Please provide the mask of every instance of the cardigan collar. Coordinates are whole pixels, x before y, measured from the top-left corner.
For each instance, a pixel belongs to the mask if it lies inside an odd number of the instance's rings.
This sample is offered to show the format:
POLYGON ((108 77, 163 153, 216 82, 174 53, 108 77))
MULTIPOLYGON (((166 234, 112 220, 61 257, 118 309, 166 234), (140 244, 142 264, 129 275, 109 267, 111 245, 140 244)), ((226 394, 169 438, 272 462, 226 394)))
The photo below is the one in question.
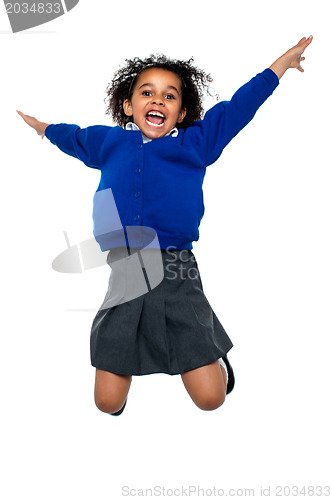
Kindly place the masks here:
MULTIPOLYGON (((129 122, 128 124, 127 122, 125 129, 128 130, 133 130, 137 131, 140 130, 138 126, 134 123, 133 122, 129 122)), ((168 136, 177 137, 178 133, 178 129, 175 127, 165 136, 168 136)), ((146 143, 151 141, 154 140, 147 137, 142 133, 143 143, 146 143)))

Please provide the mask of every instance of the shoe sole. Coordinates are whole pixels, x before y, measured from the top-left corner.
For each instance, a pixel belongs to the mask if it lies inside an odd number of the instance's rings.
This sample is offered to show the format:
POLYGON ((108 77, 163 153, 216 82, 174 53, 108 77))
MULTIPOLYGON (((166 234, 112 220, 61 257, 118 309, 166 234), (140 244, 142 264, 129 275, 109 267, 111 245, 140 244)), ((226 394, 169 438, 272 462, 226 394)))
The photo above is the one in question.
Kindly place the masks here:
POLYGON ((233 388, 234 390, 235 380, 234 373, 232 368, 226 355, 224 356, 222 356, 222 358, 226 365, 228 374, 228 380, 226 394, 227 395, 232 392, 233 388))

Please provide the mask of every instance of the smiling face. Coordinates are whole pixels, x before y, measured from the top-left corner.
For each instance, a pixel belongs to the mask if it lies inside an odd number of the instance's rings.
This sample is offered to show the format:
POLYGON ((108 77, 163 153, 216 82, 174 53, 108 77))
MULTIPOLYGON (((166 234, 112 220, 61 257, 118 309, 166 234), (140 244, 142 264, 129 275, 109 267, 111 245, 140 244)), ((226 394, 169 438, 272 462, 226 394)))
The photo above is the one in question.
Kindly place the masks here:
POLYGON ((134 122, 145 136, 151 139, 154 139, 162 137, 169 133, 177 124, 182 122, 186 114, 186 109, 182 107, 182 101, 181 80, 179 76, 172 72, 161 68, 152 68, 143 71, 139 74, 133 90, 132 96, 130 100, 126 99, 123 104, 124 113, 128 116, 132 116, 134 122))

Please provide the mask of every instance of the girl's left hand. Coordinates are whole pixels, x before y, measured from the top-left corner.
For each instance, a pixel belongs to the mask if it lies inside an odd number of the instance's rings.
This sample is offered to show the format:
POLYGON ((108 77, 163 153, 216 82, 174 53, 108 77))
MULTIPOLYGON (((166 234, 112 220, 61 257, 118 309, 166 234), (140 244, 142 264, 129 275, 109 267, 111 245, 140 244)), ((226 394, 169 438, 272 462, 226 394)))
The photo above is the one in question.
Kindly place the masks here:
POLYGON ((304 37, 298 42, 299 43, 287 51, 284 55, 288 60, 289 68, 295 68, 302 72, 304 72, 304 70, 301 65, 301 61, 305 60, 305 57, 301 57, 303 53, 308 46, 311 42, 313 38, 313 36, 312 35, 307 38, 304 37))
POLYGON ((280 79, 286 71, 290 68, 296 68, 301 72, 305 72, 300 63, 306 58, 301 56, 313 39, 312 35, 307 38, 303 37, 295 46, 290 49, 275 61, 270 67, 280 79))

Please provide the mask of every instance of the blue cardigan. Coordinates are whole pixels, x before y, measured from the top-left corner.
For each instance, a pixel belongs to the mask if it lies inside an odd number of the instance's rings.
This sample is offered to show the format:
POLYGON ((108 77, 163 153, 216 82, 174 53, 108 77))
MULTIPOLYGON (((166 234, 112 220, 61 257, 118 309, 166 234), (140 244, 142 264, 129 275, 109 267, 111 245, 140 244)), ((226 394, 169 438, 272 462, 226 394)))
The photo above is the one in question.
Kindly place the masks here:
MULTIPOLYGON (((82 129, 78 126, 62 123, 49 125, 45 131, 46 137, 62 151, 81 160, 86 166, 101 170, 101 177, 94 201, 94 235, 103 251, 115 246, 121 246, 121 235, 134 226, 141 230, 151 228, 157 233, 160 248, 193 249, 192 242, 199 240, 199 225, 204 213, 202 184, 207 167, 217 160, 225 147, 254 116, 257 110, 272 93, 279 83, 278 77, 271 69, 267 68, 241 87, 233 96, 231 100, 218 103, 206 112, 204 119, 195 122, 186 129, 180 129, 177 137, 165 136, 143 144, 142 135, 140 131, 100 125, 92 126, 82 129)), ((139 237, 136 244, 130 247, 141 245, 143 240, 139 237)))

